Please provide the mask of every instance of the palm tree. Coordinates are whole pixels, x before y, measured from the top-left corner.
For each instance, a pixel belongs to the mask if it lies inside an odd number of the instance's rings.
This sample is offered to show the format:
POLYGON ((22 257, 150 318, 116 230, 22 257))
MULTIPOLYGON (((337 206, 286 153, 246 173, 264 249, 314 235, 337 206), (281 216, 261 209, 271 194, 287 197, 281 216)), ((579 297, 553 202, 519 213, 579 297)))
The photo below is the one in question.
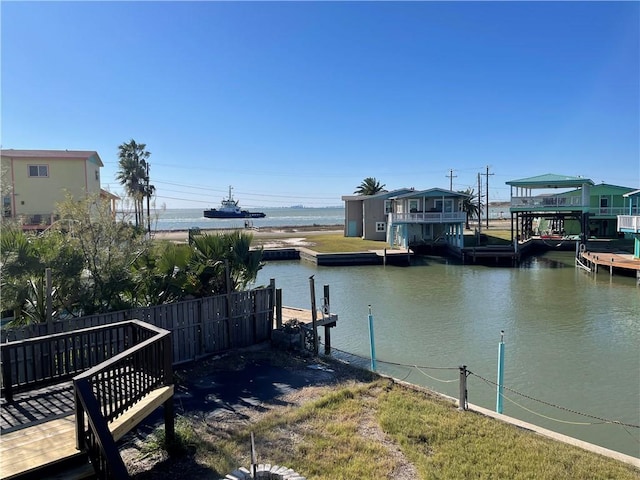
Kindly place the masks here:
POLYGON ((466 214, 466 223, 465 228, 470 230, 470 218, 475 216, 479 216, 481 209, 482 204, 478 202, 478 196, 472 187, 468 187, 465 191, 460 191, 457 193, 462 193, 469 196, 463 199, 462 209, 466 214))
POLYGON ((380 183, 376 178, 372 177, 366 177, 361 183, 354 192, 355 194, 360 195, 373 195, 387 190, 384 190, 385 185, 380 183))
POLYGON ((115 178, 125 187, 127 195, 132 198, 134 203, 135 226, 144 226, 144 214, 143 199, 152 196, 155 189, 154 185, 149 185, 149 180, 148 171, 149 167, 148 160, 150 156, 150 152, 146 151, 146 144, 138 143, 132 138, 128 143, 124 143, 118 146, 119 168, 115 178))

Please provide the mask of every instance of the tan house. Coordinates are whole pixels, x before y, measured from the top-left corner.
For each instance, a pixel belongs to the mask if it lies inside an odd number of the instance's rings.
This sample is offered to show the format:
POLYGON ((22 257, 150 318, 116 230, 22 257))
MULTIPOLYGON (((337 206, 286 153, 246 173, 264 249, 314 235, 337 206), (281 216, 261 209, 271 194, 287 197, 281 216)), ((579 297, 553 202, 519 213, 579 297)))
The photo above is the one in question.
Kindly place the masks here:
POLYGON ((2 218, 18 220, 24 229, 41 230, 56 220, 56 205, 64 199, 67 193, 78 199, 97 194, 109 201, 113 210, 116 196, 100 189, 100 168, 104 166, 96 151, 46 150, 24 150, 2 149, 1 154, 2 193, 2 218))

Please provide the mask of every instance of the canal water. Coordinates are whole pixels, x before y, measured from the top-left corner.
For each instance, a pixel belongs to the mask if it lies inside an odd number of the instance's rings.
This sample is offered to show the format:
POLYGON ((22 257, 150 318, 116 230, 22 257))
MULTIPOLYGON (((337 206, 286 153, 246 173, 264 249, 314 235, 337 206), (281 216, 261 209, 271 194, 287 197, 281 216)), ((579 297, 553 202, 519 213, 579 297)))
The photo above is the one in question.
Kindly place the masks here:
POLYGON ((640 425, 640 291, 633 277, 610 276, 602 271, 596 277, 575 268, 572 252, 551 252, 541 256, 532 257, 517 268, 457 264, 438 257, 424 257, 409 267, 379 266, 317 267, 301 262, 270 262, 259 273, 257 285, 266 285, 272 277, 282 292, 284 305, 310 309, 309 276, 314 275, 317 300, 321 305, 324 284, 330 285, 331 312, 339 315, 338 326, 332 330, 332 346, 369 359, 368 304, 372 307, 378 371, 458 398, 458 366, 465 364, 472 373, 468 378, 468 401, 494 410, 496 402, 497 353, 501 329, 505 332, 505 386, 504 413, 558 432, 640 458, 640 429, 632 427, 640 425), (610 420, 630 425, 611 424, 610 420))

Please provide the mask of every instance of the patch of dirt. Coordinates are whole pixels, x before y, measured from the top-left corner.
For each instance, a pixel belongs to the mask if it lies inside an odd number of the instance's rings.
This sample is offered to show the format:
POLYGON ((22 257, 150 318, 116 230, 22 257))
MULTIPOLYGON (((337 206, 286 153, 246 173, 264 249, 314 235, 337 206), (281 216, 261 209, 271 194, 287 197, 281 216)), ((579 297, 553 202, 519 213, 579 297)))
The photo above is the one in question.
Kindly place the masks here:
MULTIPOLYGON (((339 383, 365 383, 374 379, 370 372, 355 368, 337 360, 301 356, 273 349, 268 348, 252 348, 206 359, 175 371, 176 391, 174 398, 175 413, 177 417, 183 416, 196 425, 198 437, 209 436, 213 439, 227 437, 253 424, 269 413, 283 408, 296 407, 315 400, 326 394, 339 383)), ((190 454, 169 458, 165 452, 158 448, 149 448, 149 443, 154 441, 151 435, 155 427, 163 426, 161 412, 150 418, 148 424, 129 434, 120 450, 130 475, 135 479, 174 480, 178 478, 205 479, 219 479, 229 472, 214 475, 211 469, 197 463, 195 456, 190 454)), ((297 432, 289 430, 283 434, 283 441, 268 447, 286 451, 296 444, 297 432)), ((363 435, 378 426, 372 419, 366 420, 367 427, 363 430, 363 435)), ((377 438, 384 439, 384 432, 375 432, 377 438)), ((391 442, 387 440, 383 444, 392 451, 391 442)), ((415 477, 396 476, 401 480, 415 477)), ((393 455, 402 455, 398 449, 393 455)))

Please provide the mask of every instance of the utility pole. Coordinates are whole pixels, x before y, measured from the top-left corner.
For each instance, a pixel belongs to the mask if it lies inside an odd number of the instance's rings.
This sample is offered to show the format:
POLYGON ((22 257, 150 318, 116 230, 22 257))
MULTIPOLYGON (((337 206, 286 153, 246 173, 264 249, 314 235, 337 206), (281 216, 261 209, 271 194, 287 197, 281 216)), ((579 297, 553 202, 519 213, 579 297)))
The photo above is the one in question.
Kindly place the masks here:
POLYGON ((457 178, 457 176, 455 175, 453 175, 453 169, 450 169, 449 171, 449 175, 446 176, 450 179, 450 191, 453 191, 452 184, 452 182, 453 178, 457 178))
POLYGON ((486 175, 486 193, 485 191, 486 199, 485 203, 486 207, 486 228, 489 229, 489 207, 488 209, 489 203, 489 193, 488 180, 490 175, 494 175, 493 173, 489 174, 489 168, 490 168, 487 164, 486 169, 486 173, 481 175, 486 175))
POLYGON ((146 165, 146 193, 145 191, 147 198, 147 211, 148 233, 150 237, 151 231, 150 207, 150 200, 149 179, 149 163, 147 160, 146 165))
POLYGON ((481 213, 482 209, 481 194, 481 175, 479 172, 477 176, 478 186, 478 245, 479 243, 479 239, 480 239, 479 235, 481 232, 481 213))

